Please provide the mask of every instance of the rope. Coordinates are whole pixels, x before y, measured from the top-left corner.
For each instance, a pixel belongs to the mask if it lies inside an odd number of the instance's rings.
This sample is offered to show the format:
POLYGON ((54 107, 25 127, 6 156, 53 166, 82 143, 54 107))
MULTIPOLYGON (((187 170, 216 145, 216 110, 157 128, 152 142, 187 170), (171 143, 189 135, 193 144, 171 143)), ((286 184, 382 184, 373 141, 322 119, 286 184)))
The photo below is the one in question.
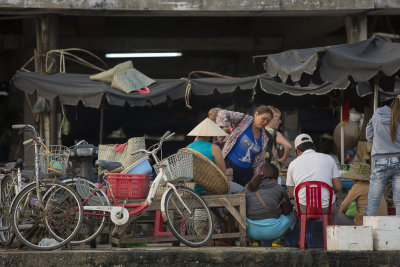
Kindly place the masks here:
POLYGON ((222 78, 236 78, 234 77, 228 76, 220 74, 215 72, 201 71, 193 71, 189 73, 188 78, 189 79, 190 79, 192 75, 201 74, 203 74, 217 77, 222 78))
POLYGON ((187 86, 186 85, 185 96, 185 103, 187 108, 192 109, 192 107, 189 102, 190 96, 191 86, 191 82, 189 79, 187 86))
POLYGON ((62 111, 62 117, 63 115, 59 130, 58 135, 59 138, 61 138, 63 124, 64 122, 66 117, 64 105, 61 103, 60 103, 62 111))
POLYGON ((192 86, 191 83, 191 76, 195 76, 194 75, 199 78, 199 75, 197 74, 203 74, 220 78, 234 78, 234 77, 223 75, 215 72, 201 71, 193 71, 188 74, 188 83, 186 87, 185 94, 185 103, 187 108, 192 109, 192 107, 189 102, 190 102, 190 94, 192 86))
POLYGON ((100 58, 90 51, 78 48, 69 48, 67 49, 57 49, 51 50, 46 53, 46 61, 45 65, 46 69, 46 72, 50 72, 52 65, 48 66, 48 59, 52 57, 49 56, 53 54, 58 54, 60 58, 59 67, 60 74, 61 73, 66 73, 66 69, 65 60, 66 59, 76 62, 84 66, 100 71, 104 71, 107 69, 104 69, 93 64, 87 61, 82 58, 71 53, 70 51, 78 51, 86 53, 90 55, 99 61, 104 65, 104 67, 108 69, 108 67, 106 63, 100 58))
POLYGON ((27 92, 25 92, 25 96, 29 107, 31 112, 32 112, 34 119, 35 123, 38 123, 39 121, 39 115, 35 113, 34 114, 33 107, 29 98, 29 96, 27 92))

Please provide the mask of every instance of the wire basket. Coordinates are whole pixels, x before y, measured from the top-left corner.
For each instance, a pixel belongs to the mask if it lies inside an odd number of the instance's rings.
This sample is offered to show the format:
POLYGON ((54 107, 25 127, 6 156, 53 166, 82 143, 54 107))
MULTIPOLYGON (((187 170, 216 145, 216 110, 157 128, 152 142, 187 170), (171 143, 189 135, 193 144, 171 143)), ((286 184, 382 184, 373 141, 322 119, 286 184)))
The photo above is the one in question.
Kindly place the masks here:
MULTIPOLYGON (((193 154, 189 152, 180 150, 176 153, 162 160, 158 165, 165 165, 165 173, 167 180, 171 182, 186 181, 193 179, 193 154)), ((158 175, 158 168, 155 169, 158 175)))
POLYGON ((60 145, 49 145, 46 150, 43 145, 39 148, 39 162, 40 172, 44 174, 65 174, 68 166, 68 162, 70 153, 70 149, 68 147, 60 145))

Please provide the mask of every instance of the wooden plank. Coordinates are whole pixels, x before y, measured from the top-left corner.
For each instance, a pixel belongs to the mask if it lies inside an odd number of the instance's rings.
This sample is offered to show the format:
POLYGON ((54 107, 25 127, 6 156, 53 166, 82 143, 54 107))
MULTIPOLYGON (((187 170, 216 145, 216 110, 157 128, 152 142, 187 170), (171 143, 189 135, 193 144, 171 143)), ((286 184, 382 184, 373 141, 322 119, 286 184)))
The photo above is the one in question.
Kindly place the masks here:
POLYGON ((148 236, 144 237, 136 237, 124 238, 122 241, 120 238, 119 243, 120 244, 134 243, 145 242, 151 243, 154 242, 166 242, 177 241, 177 238, 174 236, 163 236, 155 237, 151 236, 148 236))
MULTIPOLYGON (((229 233, 213 234, 211 239, 217 239, 240 238, 240 244, 245 246, 245 240, 247 224, 245 220, 246 214, 245 194, 241 193, 239 194, 211 195, 201 196, 210 208, 219 207, 225 207, 239 224, 239 232, 229 233)), ((122 244, 144 242, 169 242, 178 240, 173 236, 165 236, 155 237, 151 236, 143 237, 133 237, 125 238, 124 233, 128 227, 135 220, 131 217, 126 224, 122 226, 118 226, 114 233, 117 233, 118 238, 115 236, 111 238, 113 244, 122 244)), ((151 211, 160 210, 160 199, 155 199, 146 211, 151 211)), ((143 202, 143 200, 130 200, 129 203, 138 203, 143 202)), ((138 223, 141 223, 140 217, 136 218, 138 223)))
POLYGON ((218 199, 223 205, 232 215, 243 228, 247 228, 247 223, 246 223, 238 212, 225 197, 222 197, 218 199))

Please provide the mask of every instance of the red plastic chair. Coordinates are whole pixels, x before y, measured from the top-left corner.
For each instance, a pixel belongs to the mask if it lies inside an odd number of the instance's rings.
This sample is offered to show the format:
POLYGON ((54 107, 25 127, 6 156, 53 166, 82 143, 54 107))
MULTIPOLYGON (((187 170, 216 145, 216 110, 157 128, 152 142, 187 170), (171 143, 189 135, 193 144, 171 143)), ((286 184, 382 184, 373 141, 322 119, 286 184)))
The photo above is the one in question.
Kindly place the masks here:
POLYGON ((153 236, 171 236, 174 235, 170 232, 164 232, 163 229, 164 222, 162 217, 161 212, 162 211, 159 210, 155 211, 155 216, 154 227, 153 236))
POLYGON ((295 194, 298 216, 301 222, 300 243, 300 248, 304 250, 305 248, 305 243, 306 227, 308 219, 322 219, 323 223, 324 250, 326 250, 327 241, 326 236, 326 229, 329 224, 329 220, 331 215, 331 206, 333 195, 333 191, 331 187, 327 184, 323 182, 317 181, 310 181, 308 182, 304 182, 299 185, 295 188, 295 194), (323 214, 322 210, 321 193, 323 187, 329 191, 329 199, 328 214, 323 214), (306 214, 301 214, 301 212, 298 194, 300 190, 305 187, 306 193, 306 214))

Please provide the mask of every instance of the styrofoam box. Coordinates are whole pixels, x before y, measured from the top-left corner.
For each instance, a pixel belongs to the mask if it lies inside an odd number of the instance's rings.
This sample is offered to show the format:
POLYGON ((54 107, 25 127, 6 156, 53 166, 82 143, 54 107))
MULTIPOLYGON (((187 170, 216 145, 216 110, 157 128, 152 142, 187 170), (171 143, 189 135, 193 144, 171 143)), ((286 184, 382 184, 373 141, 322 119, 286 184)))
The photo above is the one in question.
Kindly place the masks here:
POLYGON ((400 230, 377 230, 373 229, 373 244, 374 250, 400 250, 400 230))
POLYGON ((355 251, 373 251, 373 246, 372 227, 358 226, 346 226, 332 225, 327 227, 327 250, 336 251, 340 250, 355 251))
POLYGON ((373 229, 373 240, 374 250, 400 250, 400 216, 364 216, 363 221, 363 226, 371 226, 373 229))
POLYGON ((400 216, 364 216, 363 219, 363 226, 371 226, 373 229, 378 230, 400 230, 400 216))

